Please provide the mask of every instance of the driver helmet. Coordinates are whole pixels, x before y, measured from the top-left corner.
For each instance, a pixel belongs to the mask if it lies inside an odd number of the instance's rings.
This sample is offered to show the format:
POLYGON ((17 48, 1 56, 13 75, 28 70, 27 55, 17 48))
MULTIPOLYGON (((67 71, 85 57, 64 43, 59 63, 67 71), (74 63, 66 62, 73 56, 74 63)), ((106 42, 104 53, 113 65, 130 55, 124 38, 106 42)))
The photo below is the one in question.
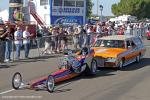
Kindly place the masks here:
POLYGON ((85 47, 81 50, 81 54, 83 55, 87 55, 88 53, 88 49, 89 48, 85 47))

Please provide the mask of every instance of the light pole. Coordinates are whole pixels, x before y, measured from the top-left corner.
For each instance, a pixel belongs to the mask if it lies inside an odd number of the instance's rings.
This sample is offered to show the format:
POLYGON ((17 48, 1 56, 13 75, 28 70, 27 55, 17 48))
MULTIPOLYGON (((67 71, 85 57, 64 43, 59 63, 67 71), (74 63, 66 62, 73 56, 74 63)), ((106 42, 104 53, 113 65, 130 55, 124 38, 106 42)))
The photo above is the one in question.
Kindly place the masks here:
POLYGON ((99 2, 98 1, 100 0, 97 0, 97 17, 98 15, 98 8, 99 2))
POLYGON ((100 10, 101 14, 100 17, 100 21, 102 21, 102 17, 103 5, 99 5, 100 10))

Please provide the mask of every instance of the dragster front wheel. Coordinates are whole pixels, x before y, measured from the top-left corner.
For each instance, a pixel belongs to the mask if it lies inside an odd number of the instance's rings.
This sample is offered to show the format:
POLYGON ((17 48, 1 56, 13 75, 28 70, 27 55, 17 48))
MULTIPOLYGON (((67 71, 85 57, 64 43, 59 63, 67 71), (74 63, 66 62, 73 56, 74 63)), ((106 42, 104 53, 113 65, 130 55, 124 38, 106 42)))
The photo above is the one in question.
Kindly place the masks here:
POLYGON ((17 72, 13 75, 12 80, 12 87, 17 90, 18 89, 20 88, 22 81, 22 77, 20 73, 18 72, 17 72))
POLYGON ((49 75, 47 81, 46 86, 47 84, 47 91, 51 93, 54 91, 55 85, 55 81, 53 76, 51 75, 49 75))

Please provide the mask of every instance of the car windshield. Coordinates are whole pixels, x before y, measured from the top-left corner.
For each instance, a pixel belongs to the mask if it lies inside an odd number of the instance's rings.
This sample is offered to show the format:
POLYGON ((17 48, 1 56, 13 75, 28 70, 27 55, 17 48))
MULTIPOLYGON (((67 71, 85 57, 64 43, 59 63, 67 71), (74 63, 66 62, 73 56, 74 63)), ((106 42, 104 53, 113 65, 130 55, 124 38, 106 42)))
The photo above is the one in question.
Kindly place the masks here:
POLYGON ((125 48, 125 45, 123 40, 97 40, 94 46, 95 47, 101 47, 114 48, 125 48))

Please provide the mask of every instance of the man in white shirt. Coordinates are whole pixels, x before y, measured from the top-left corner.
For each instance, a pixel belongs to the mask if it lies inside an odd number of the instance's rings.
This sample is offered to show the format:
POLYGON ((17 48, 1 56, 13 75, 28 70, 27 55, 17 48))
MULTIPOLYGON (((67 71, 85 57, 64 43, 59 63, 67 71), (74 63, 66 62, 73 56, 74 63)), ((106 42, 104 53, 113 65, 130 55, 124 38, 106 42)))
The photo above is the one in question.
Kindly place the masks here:
POLYGON ((29 28, 27 27, 25 27, 25 29, 23 33, 23 42, 25 50, 25 58, 28 58, 30 46, 30 38, 31 36, 29 32, 29 28))
POLYGON ((14 41, 16 48, 16 59, 19 60, 20 56, 20 49, 22 45, 22 32, 21 27, 17 27, 17 31, 15 31, 14 35, 15 43, 14 41))

